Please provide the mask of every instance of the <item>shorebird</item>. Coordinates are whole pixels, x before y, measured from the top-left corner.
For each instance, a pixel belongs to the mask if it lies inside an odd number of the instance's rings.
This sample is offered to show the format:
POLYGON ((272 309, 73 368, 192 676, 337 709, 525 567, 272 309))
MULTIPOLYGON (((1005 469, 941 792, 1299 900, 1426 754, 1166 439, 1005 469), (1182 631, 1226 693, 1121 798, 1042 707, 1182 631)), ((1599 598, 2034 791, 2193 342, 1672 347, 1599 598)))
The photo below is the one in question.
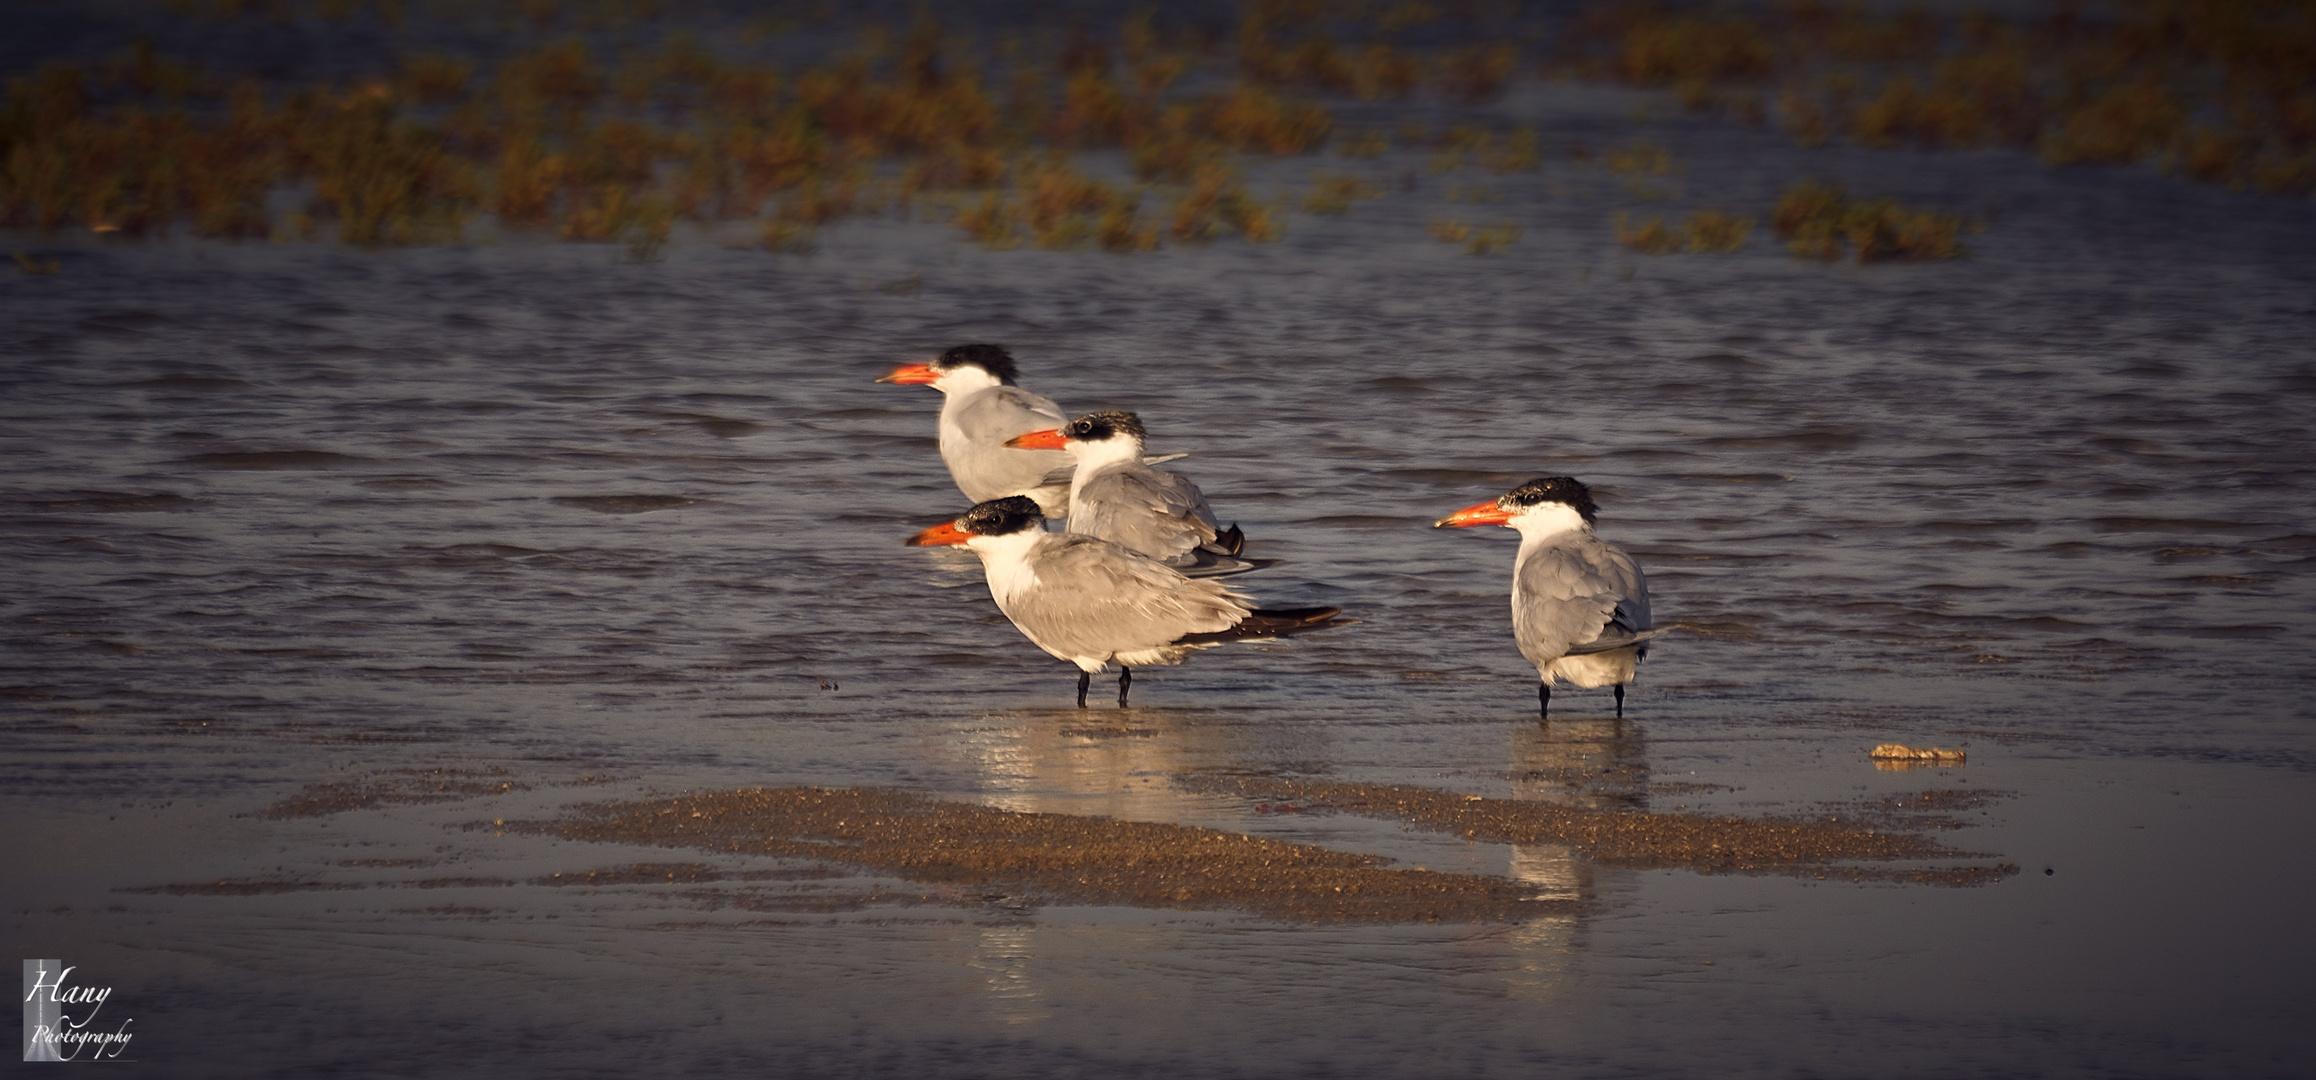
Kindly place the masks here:
POLYGON ((1617 715, 1621 719, 1625 690, 1650 640, 1666 631, 1653 629, 1645 577, 1628 554, 1596 537, 1592 532, 1597 510, 1586 486, 1570 476, 1534 479, 1493 500, 1459 510, 1435 522, 1435 527, 1465 527, 1494 524, 1517 529, 1522 539, 1514 565, 1511 601, 1515 641, 1539 674, 1539 719, 1547 720, 1552 683, 1559 678, 1583 689, 1614 685, 1617 715))
POLYGON ((1146 464, 1146 431, 1132 412, 1105 411, 1085 414, 1063 427, 1035 430, 1006 441, 1009 448, 1064 449, 1076 463, 1068 494, 1068 532, 1101 538, 1149 556, 1192 577, 1220 576, 1273 566, 1277 560, 1241 559, 1245 536, 1236 525, 1222 530, 1201 490, 1185 476, 1146 464))
POLYGON ((876 381, 885 383, 930 385, 945 394, 938 427, 940 452, 960 490, 976 503, 1018 494, 1036 499, 1046 516, 1060 516, 1067 506, 1070 457, 1062 452, 1009 447, 1007 441, 1028 431, 1054 428, 1066 422, 1066 414, 1051 400, 1017 386, 1018 367, 1004 348, 984 343, 953 347, 928 363, 903 364, 876 381))
POLYGON ((1266 610, 1254 608, 1248 598, 1215 581, 1190 578, 1148 556, 1091 535, 1046 532, 1036 501, 1015 496, 980 503, 953 521, 924 530, 907 541, 910 546, 965 545, 982 559, 990 592, 998 607, 1035 646, 1079 667, 1077 705, 1084 708, 1091 677, 1115 662, 1120 668, 1118 705, 1126 706, 1133 667, 1179 664, 1196 650, 1234 640, 1273 637, 1344 623, 1335 607, 1266 610))

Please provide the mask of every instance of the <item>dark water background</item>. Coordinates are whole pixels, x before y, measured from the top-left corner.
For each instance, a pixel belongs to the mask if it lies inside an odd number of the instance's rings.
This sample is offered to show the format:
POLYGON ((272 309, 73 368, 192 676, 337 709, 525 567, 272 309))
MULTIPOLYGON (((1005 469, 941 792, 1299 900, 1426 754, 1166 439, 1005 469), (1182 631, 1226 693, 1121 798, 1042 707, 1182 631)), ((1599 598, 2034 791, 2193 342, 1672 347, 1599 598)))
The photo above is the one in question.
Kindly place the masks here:
MULTIPOLYGON (((938 224, 866 221, 825 233, 817 255, 775 257, 680 234, 661 263, 522 239, 427 250, 14 239, 60 259, 60 274, 0 280, 0 666, 9 940, 81 964, 146 1035, 131 1056, 168 1075, 730 1072, 856 1075, 2295 1075, 2306 1069, 2315 752, 2307 659, 2316 535, 2316 208, 2124 171, 2047 171, 2022 156, 1797 151, 1775 136, 1660 118, 1640 130, 1671 149, 1692 203, 1764 209, 1797 176, 1987 217, 1963 262, 1859 267, 1792 260, 1761 234, 1737 256, 1646 259, 1615 248, 1614 211, 1666 212, 1564 155, 1537 174, 1484 180, 1500 202, 1440 204, 1441 177, 1337 219, 1293 216, 1287 240, 1135 255, 979 250, 938 224), (563 844, 465 827, 618 794, 781 783, 889 785, 1013 806, 1218 825, 1524 879, 1590 902, 1586 916, 1514 927, 1303 927, 1217 914, 905 902, 765 916, 649 884, 589 891, 521 885, 533 875, 693 855, 563 844), (1360 626, 1137 674, 1134 710, 1068 710, 1071 669, 1029 647, 993 608, 970 556, 901 548, 906 535, 963 507, 934 452, 934 391, 871 384, 888 367, 963 341, 1000 341, 1066 410, 1130 407, 1276 568, 1240 580, 1264 602, 1341 604, 1360 626), (1794 814, 1930 788, 1998 793, 1951 841, 2020 864, 2020 876, 1970 891, 1589 868, 1564 852, 1478 845, 1175 790, 1169 776, 1208 768, 1305 774, 1658 808, 1794 814), (1594 484, 1604 536, 1640 559, 1672 636, 1645 663, 1620 728, 1600 692, 1561 694, 1566 720, 1542 732, 1505 608, 1513 533, 1426 529, 1444 512, 1556 472, 1594 484), (405 768, 505 778, 507 794, 282 822, 249 815, 305 786, 405 768), (1508 254, 1476 259, 1425 238, 1423 222, 1452 214, 1525 227, 1508 254), (1965 768, 1877 773, 1863 752, 1879 741, 1968 746, 1965 768), (118 891, 230 877, 366 886, 233 897, 118 891)), ((1556 144, 1629 135, 1635 96, 1539 86, 1495 107, 1556 144)), ((1258 192, 1301 185, 1313 160, 1253 169, 1258 192)), ((1416 177, 1423 156, 1405 152, 1335 168, 1416 177)))

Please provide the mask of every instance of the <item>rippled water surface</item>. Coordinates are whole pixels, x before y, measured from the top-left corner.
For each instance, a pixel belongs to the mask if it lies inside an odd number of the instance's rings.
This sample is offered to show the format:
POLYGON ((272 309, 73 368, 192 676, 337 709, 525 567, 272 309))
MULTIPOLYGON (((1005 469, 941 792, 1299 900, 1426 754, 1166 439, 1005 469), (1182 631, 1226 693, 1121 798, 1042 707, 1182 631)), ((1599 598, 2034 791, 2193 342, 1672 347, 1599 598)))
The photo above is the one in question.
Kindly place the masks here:
MULTIPOLYGON (((64 246, 60 274, 0 284, 0 555, 9 939, 109 978, 147 1066, 187 1074, 731 1071, 888 1075, 2290 1075, 2306 1068, 2315 752, 2307 659, 2316 535, 2316 212, 2137 173, 2041 171, 2023 158, 1794 152, 1765 134, 1664 126, 1690 186, 1764 204, 1797 172, 1990 217, 1965 262, 1864 268, 1794 261, 1764 238, 1736 256, 1642 259, 1614 249, 1610 178, 1564 162, 1506 181, 1487 214, 1527 228, 1508 255, 1476 259, 1424 238, 1420 206, 1376 201, 1341 219, 1295 218, 1287 241, 1120 256, 975 249, 939 226, 870 221, 831 233, 809 259, 679 243, 656 265, 545 243, 369 253, 305 246, 64 246), (1016 807, 1215 825, 1525 880, 1585 902, 1585 915, 1516 926, 1308 927, 1216 913, 1069 908, 896 891, 876 903, 752 911, 673 884, 548 889, 535 876, 694 855, 542 841, 469 826, 602 796, 782 783, 887 785, 1016 807), (970 555, 899 545, 963 506, 934 452, 935 392, 870 382, 891 366, 964 341, 1000 341, 1065 409, 1131 408, 1275 568, 1239 580, 1265 603, 1342 605, 1359 625, 1137 673, 1134 709, 1068 709, 1074 679, 996 613, 970 555), (1171 776, 1210 770, 1326 776, 1647 809, 1803 814, 1926 789, 1994 792, 1948 841, 2018 864, 2020 875, 1974 890, 1639 871, 1179 790, 1171 776), (1509 530, 1431 531, 1430 520, 1544 473, 1592 483, 1603 536, 1635 553, 1675 634, 1649 657, 1618 726, 1603 692, 1562 691, 1549 731, 1532 720, 1534 674, 1508 640, 1509 530), (464 797, 280 822, 252 813, 309 785, 397 775, 451 769, 464 797), (1967 747, 1964 768, 1877 773, 1863 754, 1881 741, 1967 747), (223 879, 336 885, 254 895, 123 891, 223 879)), ((1625 102, 1548 89, 1505 106, 1552 133, 1610 124, 1625 102)))

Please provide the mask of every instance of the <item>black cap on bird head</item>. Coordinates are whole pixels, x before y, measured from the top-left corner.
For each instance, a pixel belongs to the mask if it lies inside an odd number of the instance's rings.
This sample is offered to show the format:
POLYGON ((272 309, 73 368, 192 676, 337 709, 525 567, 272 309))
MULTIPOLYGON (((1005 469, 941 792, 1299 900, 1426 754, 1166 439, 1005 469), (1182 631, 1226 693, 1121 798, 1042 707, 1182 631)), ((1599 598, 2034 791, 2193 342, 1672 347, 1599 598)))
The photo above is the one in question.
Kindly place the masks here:
POLYGON ((1014 360, 1004 348, 989 344, 968 344, 950 348, 929 365, 938 372, 947 372, 962 366, 977 366, 987 371, 1005 385, 1014 385, 1018 376, 1018 370, 1014 360))
POLYGON ((998 536, 1009 535, 1029 529, 1043 529, 1045 520, 1043 510, 1033 499, 1023 496, 1010 496, 977 504, 957 519, 958 526, 966 532, 984 536, 998 536))
POLYGON ((1503 510, 1513 512, 1551 502, 1568 505, 1577 512, 1587 525, 1595 523, 1597 508, 1591 497, 1587 486, 1573 477, 1541 477, 1523 484, 1499 498, 1497 505, 1503 510))
POLYGON ((1138 441, 1146 439, 1146 433, 1135 413, 1121 411, 1102 411, 1085 414, 1072 421, 1062 432, 1065 439, 1083 441, 1103 441, 1122 433, 1138 441))

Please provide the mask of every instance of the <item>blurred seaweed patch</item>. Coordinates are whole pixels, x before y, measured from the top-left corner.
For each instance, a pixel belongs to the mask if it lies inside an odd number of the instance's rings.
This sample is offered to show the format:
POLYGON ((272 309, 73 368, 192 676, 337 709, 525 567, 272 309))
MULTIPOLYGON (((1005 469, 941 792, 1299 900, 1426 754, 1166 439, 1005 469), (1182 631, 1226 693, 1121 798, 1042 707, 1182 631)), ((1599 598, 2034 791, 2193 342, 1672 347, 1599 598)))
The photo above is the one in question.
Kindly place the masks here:
POLYGON ((1430 221, 1427 225, 1427 231, 1431 238, 1442 243, 1461 243, 1471 236, 1473 230, 1470 226, 1452 219, 1430 221))
POLYGON ((1312 187, 1302 201, 1303 208, 1310 213, 1328 215, 1343 215, 1349 212, 1354 201, 1378 198, 1383 192, 1375 185, 1354 175, 1317 172, 1312 175, 1312 187))
POLYGON ((1247 194, 1234 175, 1219 166, 1211 166, 1201 172, 1191 187, 1179 196, 1172 209, 1169 232, 1174 239, 1184 241, 1207 241, 1229 232, 1236 232, 1252 242, 1266 242, 1283 238, 1284 227, 1272 209, 1258 203, 1247 194))
MULTIPOLYGON (((1336 215, 1367 194, 1358 181, 1319 177, 1299 204, 1256 201, 1235 178, 1245 157, 1313 154, 1335 136, 1340 156, 1378 158, 1395 143, 1380 127, 1340 136, 1332 103, 1345 99, 1487 101, 1534 77, 1581 78, 1668 90, 1690 111, 1783 128, 1799 143, 1921 148, 2018 147, 2055 166, 2152 164, 2194 180, 2296 195, 2316 187, 2316 5, 2275 0, 2131 0, 2004 14, 1795 1, 1754 9, 1635 3, 1598 4, 1550 32, 1519 4, 1245 0, 1226 23, 1153 12, 981 48, 923 8, 906 26, 840 25, 833 5, 783 7, 737 28, 665 0, 489 0, 461 12, 400 0, 166 0, 182 16, 229 21, 371 20, 378 40, 424 42, 425 49, 353 60, 358 76, 304 85, 211 70, 142 41, 100 62, 50 65, 10 81, 0 108, 0 227, 284 241, 326 237, 361 246, 452 243, 526 230, 654 261, 681 234, 796 251, 847 221, 934 209, 985 246, 1147 251, 1164 243, 1283 237, 1286 208, 1336 215), (808 61, 775 67, 765 57, 808 47, 808 61)), ((1893 204, 1856 203, 1783 236, 1816 256, 1951 258, 1958 226, 1893 204)), ((1438 135, 1402 128, 1397 140, 1431 147, 1431 172, 1531 173, 1544 165, 1537 132, 1455 126, 1438 135)), ((1637 139, 1596 157, 1636 199, 1676 197, 1670 153, 1637 139)), ((1728 250, 1695 222, 1667 250, 1728 250)))
POLYGON ((1672 157, 1665 148, 1646 139, 1637 139, 1631 143, 1611 150, 1605 157, 1605 166, 1614 174, 1635 178, 1666 175, 1673 171, 1672 157))
POLYGON ((1961 233, 1978 227, 1957 216, 1909 208, 1889 199, 1852 200, 1840 185, 1806 181, 1788 188, 1772 216, 1773 228, 1794 255, 1831 261, 1852 253, 1859 262, 1882 260, 1947 260, 1961 257, 1965 252, 1958 239, 1961 233))
POLYGON ((1391 139, 1385 132, 1370 130, 1354 135, 1348 135, 1338 141, 1336 151, 1342 157, 1354 159, 1372 159, 1380 156, 1391 149, 1391 139))
POLYGON ((1603 157, 1603 163, 1611 173, 1624 179, 1626 193, 1632 197, 1645 200, 1660 200, 1677 193, 1650 183, 1652 179, 1665 177, 1675 172, 1674 160, 1665 148, 1647 139, 1637 139, 1629 144, 1612 149, 1603 157))
POLYGON ((1466 254, 1477 255, 1491 255, 1507 250, 1513 246, 1523 234, 1524 230, 1519 226, 1510 224, 1475 227, 1464 240, 1463 249, 1466 254))
POLYGON ((1680 249, 1680 239, 1673 229, 1668 229, 1661 218, 1652 218, 1637 227, 1629 226, 1627 216, 1619 214, 1615 222, 1615 231, 1619 243, 1627 249, 1643 254, 1657 255, 1668 254, 1680 249))
MULTIPOLYGON (((856 217, 907 213, 916 201, 983 192, 957 216, 966 235, 988 245, 1150 251, 1166 229, 1137 215, 1144 198, 1078 171, 1073 154, 1121 149, 1139 178, 1173 188, 1176 238, 1273 240, 1284 232, 1274 212, 1246 197, 1228 164, 1233 154, 1305 154, 1324 142, 1333 122, 1327 109, 1255 80, 1187 96, 1168 92, 1190 61, 1139 17, 1120 28, 1118 62, 1103 42, 1083 35, 1051 56, 1013 52, 995 79, 923 16, 898 40, 871 26, 863 50, 786 71, 736 60, 681 30, 650 33, 650 43, 607 59, 558 4, 537 26, 575 31, 485 61, 435 52, 401 55, 383 77, 308 87, 225 80, 159 58, 147 44, 111 65, 53 66, 12 82, 0 114, 0 225, 148 237, 182 227, 199 237, 304 239, 329 226, 347 244, 390 245, 464 242, 478 221, 505 230, 545 229, 564 240, 618 245, 633 262, 658 259, 680 222, 755 221, 767 249, 802 250, 819 231, 856 217)), ((199 14, 236 19, 238 6, 203 2, 199 14)), ((291 4, 284 17, 336 17, 339 13, 291 4)))
POLYGON ((1460 244, 1467 255, 1491 255, 1507 250, 1517 242, 1524 230, 1519 226, 1510 223, 1491 225, 1475 226, 1451 219, 1430 221, 1427 225, 1427 232, 1433 240, 1444 243, 1460 244))
MULTIPOLYGON (((398 0, 162 0, 177 17, 226 22, 370 22, 375 40, 424 42, 423 49, 353 60, 360 76, 307 85, 217 73, 165 55, 148 40, 101 64, 53 65, 12 81, 0 113, 0 227, 286 241, 325 237, 364 246, 451 243, 522 230, 615 247, 629 261, 656 261, 687 221, 712 238, 721 223, 746 222, 762 248, 805 251, 824 230, 860 216, 911 216, 920 201, 949 210, 966 237, 989 246, 1148 251, 1162 241, 1273 240, 1285 234, 1282 211, 1251 198, 1233 178, 1236 156, 1308 154, 1327 142, 1335 117, 1314 95, 1388 101, 1423 94, 1465 103, 1494 99, 1531 71, 1524 49, 1537 39, 1518 6, 1251 0, 1235 9, 1236 34, 1196 20, 1139 12, 1106 29, 1083 21, 1064 33, 976 48, 925 7, 903 28, 865 20, 845 28, 831 5, 783 7, 739 25, 661 0, 491 0, 459 10, 398 0), (1121 150, 1141 190, 1085 175, 1073 155, 1121 150), (752 58, 799 44, 810 33, 811 61, 780 67, 752 58), (827 46, 850 30, 858 47, 827 46)), ((1535 136, 1529 132, 1458 148, 1498 174, 1536 169, 1535 136)), ((1312 195, 1310 212, 1339 213, 1367 192, 1351 182, 1328 182, 1312 195)), ((1391 141, 1373 130, 1340 145, 1347 157, 1377 157, 1391 141)))
POLYGON ((2188 178, 2277 193, 2306 194, 2316 186, 2316 6, 2294 0, 2142 0, 2021 7, 2009 12, 1799 1, 1746 10, 1685 4, 1596 4, 1577 19, 1548 65, 1556 74, 1663 89, 1691 112, 1722 114, 1754 126, 1774 120, 1799 143, 1813 146, 1843 139, 1867 147, 1963 148, 2005 146, 2035 150, 2048 165, 2156 164, 2188 178))
POLYGON ((1743 249, 1757 219, 1735 216, 1722 211, 1708 209, 1694 212, 1678 227, 1668 226, 1660 216, 1634 226, 1626 215, 1618 215, 1614 224, 1617 240, 1625 248, 1640 254, 1663 255, 1678 253, 1733 253, 1743 249))

